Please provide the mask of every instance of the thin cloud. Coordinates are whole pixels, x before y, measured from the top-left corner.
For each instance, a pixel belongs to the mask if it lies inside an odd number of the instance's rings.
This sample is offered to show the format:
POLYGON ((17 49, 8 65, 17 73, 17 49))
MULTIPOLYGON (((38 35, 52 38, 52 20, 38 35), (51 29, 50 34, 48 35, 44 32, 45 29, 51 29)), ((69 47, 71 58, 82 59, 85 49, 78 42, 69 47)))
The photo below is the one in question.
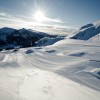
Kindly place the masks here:
MULTIPOLYGON (((21 18, 16 17, 4 12, 0 12, 0 20, 2 21, 3 20, 9 22, 7 23, 11 22, 19 23, 23 23, 23 24, 27 22, 25 21, 21 18)), ((13 23, 11 23, 11 24, 12 24, 13 23)))
POLYGON ((53 24, 48 23, 50 24, 43 22, 44 23, 39 23, 35 21, 34 22, 34 17, 29 17, 22 15, 20 15, 20 17, 12 15, 8 13, 3 12, 1 13, 0 11, 0 19, 1 23, 0 21, 0 27, 3 27, 1 26, 6 27, 10 27, 19 29, 20 28, 29 28, 34 29, 38 31, 49 32, 47 33, 61 34, 65 34, 65 35, 70 33, 74 30, 76 30, 71 27, 65 26, 64 26, 62 21, 61 20, 48 18, 46 17, 47 22, 51 22, 53 24))
POLYGON ((54 19, 46 17, 45 16, 46 21, 58 23, 64 23, 62 21, 58 19, 54 19))
POLYGON ((14 15, 12 15, 8 13, 2 12, 0 12, 0 20, 2 24, 1 23, 0 27, 8 25, 6 26, 9 27, 18 28, 16 27, 20 28, 24 28, 22 27, 27 28, 33 28, 34 29, 35 28, 36 30, 37 27, 41 29, 41 28, 45 30, 45 27, 48 31, 49 29, 52 30, 50 29, 55 30, 64 30, 69 28, 69 29, 73 27, 68 27, 67 25, 63 25, 66 23, 64 23, 59 19, 54 19, 46 17, 45 18, 46 21, 42 23, 40 23, 34 20, 34 17, 32 16, 16 15, 12 14, 14 15))
POLYGON ((0 12, 0 16, 6 16, 6 13, 2 12, 0 12))

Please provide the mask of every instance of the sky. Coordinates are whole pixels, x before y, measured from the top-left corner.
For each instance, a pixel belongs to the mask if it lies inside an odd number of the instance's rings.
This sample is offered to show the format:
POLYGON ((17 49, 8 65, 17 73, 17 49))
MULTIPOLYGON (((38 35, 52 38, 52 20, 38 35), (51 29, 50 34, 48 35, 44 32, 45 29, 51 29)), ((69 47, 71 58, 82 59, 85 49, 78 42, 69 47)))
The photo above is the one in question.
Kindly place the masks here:
MULTIPOLYGON (((0 27, 6 26, 9 27, 29 27, 29 28, 34 27, 36 28, 38 26, 49 26, 45 28, 52 27, 53 25, 53 28, 59 27, 60 29, 65 28, 76 28, 81 27, 81 26, 86 24, 95 22, 96 21, 100 20, 100 0, 0 0, 0 27), (43 16, 40 15, 41 18, 45 20, 41 22, 39 22, 33 17, 36 15, 37 11, 41 11, 43 14, 43 16), (44 17, 45 15, 45 19, 44 17)), ((35 16, 38 18, 39 15, 35 16)))

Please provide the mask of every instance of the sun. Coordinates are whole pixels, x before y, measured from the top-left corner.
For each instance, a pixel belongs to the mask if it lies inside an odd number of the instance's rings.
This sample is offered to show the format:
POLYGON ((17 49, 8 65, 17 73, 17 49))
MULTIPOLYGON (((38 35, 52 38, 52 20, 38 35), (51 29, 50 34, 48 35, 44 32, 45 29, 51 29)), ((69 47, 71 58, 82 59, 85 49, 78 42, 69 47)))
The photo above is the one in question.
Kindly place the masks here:
POLYGON ((42 22, 46 20, 46 18, 43 12, 39 10, 35 12, 37 13, 34 14, 34 19, 39 22, 42 22))

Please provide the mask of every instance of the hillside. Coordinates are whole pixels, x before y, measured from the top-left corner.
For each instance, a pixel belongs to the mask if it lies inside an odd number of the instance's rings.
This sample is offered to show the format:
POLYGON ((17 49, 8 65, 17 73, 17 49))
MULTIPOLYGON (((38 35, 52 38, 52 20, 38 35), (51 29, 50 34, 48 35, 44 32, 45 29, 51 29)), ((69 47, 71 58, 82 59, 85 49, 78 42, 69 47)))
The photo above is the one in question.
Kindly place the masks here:
MULTIPOLYGON (((35 30, 28 29, 22 28, 24 29, 18 29, 20 30, 5 27, 5 28, 0 29, 0 47, 1 51, 3 49, 8 49, 6 50, 11 49, 13 49, 17 47, 23 48, 21 47, 27 47, 36 46, 36 43, 35 42, 39 41, 41 39, 46 37, 51 38, 55 38, 59 36, 55 35, 51 35, 47 33, 35 31, 35 30)), ((52 44, 56 42, 58 41, 53 41, 52 44)))
POLYGON ((100 48, 100 44, 95 44, 94 42, 84 41, 69 39, 65 39, 58 42, 53 45, 45 47, 34 47, 21 49, 18 51, 11 50, 9 51, 4 51, 0 52, 0 100, 52 100, 68 100, 66 99, 73 100, 79 100, 77 99, 84 100, 99 100, 100 96, 100 48))
POLYGON ((69 35, 67 38, 74 39, 84 40, 88 40, 93 37, 100 33, 100 21, 96 21, 98 22, 94 22, 93 24, 88 24, 84 26, 83 26, 78 30, 69 35))

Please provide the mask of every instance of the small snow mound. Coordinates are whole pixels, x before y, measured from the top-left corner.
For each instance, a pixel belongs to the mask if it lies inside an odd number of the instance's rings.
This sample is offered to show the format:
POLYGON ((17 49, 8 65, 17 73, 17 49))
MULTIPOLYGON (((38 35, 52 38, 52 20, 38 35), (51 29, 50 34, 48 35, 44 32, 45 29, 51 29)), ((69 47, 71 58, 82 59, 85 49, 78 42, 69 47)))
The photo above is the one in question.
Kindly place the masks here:
POLYGON ((96 62, 100 62, 99 60, 91 60, 89 61, 96 62))
POLYGON ((57 53, 58 56, 63 56, 65 55, 61 52, 62 53, 57 53))
POLYGON ((56 52, 55 50, 54 50, 49 50, 45 52, 51 53, 56 52))
POLYGON ((100 71, 96 74, 100 75, 100 71))
POLYGON ((34 51, 30 49, 26 51, 26 54, 29 54, 34 52, 34 51))
POLYGON ((68 56, 75 56, 80 57, 85 55, 87 53, 83 52, 79 52, 71 54, 68 56))
POLYGON ((37 47, 34 49, 43 49, 41 47, 37 47))

